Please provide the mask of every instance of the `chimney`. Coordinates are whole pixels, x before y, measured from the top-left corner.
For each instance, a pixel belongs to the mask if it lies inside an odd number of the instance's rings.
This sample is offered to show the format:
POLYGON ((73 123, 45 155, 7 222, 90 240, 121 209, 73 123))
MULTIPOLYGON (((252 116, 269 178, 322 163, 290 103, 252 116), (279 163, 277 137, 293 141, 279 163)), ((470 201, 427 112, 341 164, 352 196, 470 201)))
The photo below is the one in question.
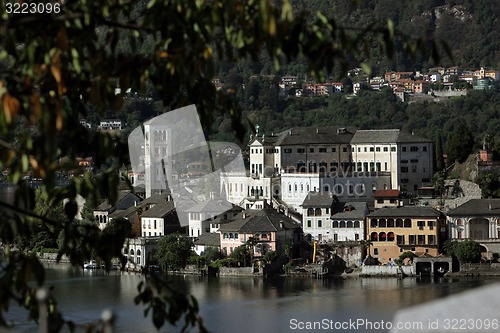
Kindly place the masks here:
POLYGON ((289 130, 289 135, 292 135, 292 129, 289 130))
POLYGON ((284 224, 281 220, 280 223, 281 224, 279 224, 281 229, 285 228, 284 227, 284 224))
POLYGON ((319 128, 317 128, 316 131, 317 134, 319 134, 319 128))

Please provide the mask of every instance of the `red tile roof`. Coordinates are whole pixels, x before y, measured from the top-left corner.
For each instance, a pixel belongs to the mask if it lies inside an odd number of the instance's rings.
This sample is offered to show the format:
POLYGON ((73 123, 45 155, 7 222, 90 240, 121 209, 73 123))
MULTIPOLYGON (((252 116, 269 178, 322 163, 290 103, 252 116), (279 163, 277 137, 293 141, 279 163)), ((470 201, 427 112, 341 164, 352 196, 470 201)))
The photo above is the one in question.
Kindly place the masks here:
POLYGON ((378 198, 385 197, 399 197, 400 195, 400 191, 398 190, 376 190, 373 195, 373 196, 378 198))

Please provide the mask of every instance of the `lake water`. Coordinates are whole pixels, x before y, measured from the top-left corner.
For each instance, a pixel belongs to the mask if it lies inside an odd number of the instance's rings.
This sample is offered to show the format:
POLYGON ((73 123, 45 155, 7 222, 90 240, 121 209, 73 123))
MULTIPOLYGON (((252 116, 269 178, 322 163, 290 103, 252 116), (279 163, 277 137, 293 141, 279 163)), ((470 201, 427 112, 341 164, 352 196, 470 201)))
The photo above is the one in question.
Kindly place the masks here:
MULTIPOLYGON (((441 298, 451 294, 496 281, 487 279, 446 279, 422 281, 415 278, 408 278, 400 280, 393 278, 357 278, 326 280, 320 280, 305 278, 277 278, 273 279, 251 278, 180 276, 171 276, 172 282, 176 287, 189 292, 197 298, 200 306, 200 313, 210 332, 292 332, 302 322, 329 320, 340 322, 352 320, 362 320, 374 322, 390 321, 397 310, 441 298)), ((47 285, 54 287, 54 293, 65 316, 81 324, 93 321, 100 317, 101 311, 106 308, 114 310, 117 315, 116 332, 156 332, 150 318, 144 318, 142 307, 134 305, 133 300, 137 292, 137 285, 144 277, 134 273, 112 272, 108 276, 101 271, 85 271, 67 266, 50 264, 47 270, 47 285)), ((31 332, 35 331, 34 325, 26 322, 26 313, 21 309, 13 307, 7 317, 17 323, 18 331, 31 332)), ((162 332, 180 331, 180 328, 162 329, 162 332)), ((342 332, 366 332, 363 330, 347 330, 342 332)))

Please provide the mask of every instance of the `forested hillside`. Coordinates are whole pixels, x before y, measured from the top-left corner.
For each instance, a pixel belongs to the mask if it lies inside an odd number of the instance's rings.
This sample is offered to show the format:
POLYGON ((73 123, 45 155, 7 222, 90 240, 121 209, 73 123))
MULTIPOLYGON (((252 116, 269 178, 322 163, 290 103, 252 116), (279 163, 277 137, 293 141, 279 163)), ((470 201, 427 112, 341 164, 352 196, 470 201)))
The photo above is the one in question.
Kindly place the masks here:
MULTIPOLYGON (((411 36, 426 34, 445 40, 448 44, 453 54, 453 60, 443 57, 440 65, 445 67, 456 66, 464 68, 472 68, 487 67, 500 68, 500 3, 496 0, 436 0, 414 1, 392 0, 362 0, 358 1, 330 0, 311 1, 303 0, 293 0, 294 6, 298 9, 305 9, 313 13, 320 11, 328 17, 334 17, 341 24, 356 27, 362 27, 392 19, 397 29, 402 32, 411 36)), ((374 48, 371 54, 372 58, 371 63, 375 71, 379 73, 390 70, 425 70, 436 65, 427 59, 418 59, 417 63, 412 62, 400 52, 391 60, 374 48)), ((396 49, 401 51, 401 45, 396 49)))

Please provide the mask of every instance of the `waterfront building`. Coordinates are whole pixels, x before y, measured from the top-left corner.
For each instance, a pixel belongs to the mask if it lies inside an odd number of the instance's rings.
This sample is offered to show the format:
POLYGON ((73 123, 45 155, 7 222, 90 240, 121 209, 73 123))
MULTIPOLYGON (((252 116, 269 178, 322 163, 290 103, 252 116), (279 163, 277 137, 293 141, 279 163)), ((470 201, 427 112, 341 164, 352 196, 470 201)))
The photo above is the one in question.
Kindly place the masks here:
POLYGON ((385 207, 374 211, 367 216, 367 238, 371 241, 370 254, 381 262, 386 263, 392 262, 400 256, 403 252, 410 251, 418 255, 425 255, 436 256, 440 254, 440 249, 443 241, 446 237, 445 218, 440 212, 430 207, 420 206, 403 206, 401 207, 385 207))
POLYGON ((500 199, 471 199, 463 204, 447 212, 447 218, 449 237, 452 240, 460 241, 466 239, 473 240, 480 243, 486 250, 488 257, 493 253, 500 253, 500 199))
POLYGON ((253 252, 256 257, 264 256, 268 251, 276 251, 281 254, 287 243, 297 244, 303 240, 302 226, 283 214, 271 208, 267 208, 260 210, 246 210, 234 217, 231 222, 221 224, 219 230, 221 250, 229 256, 236 248, 244 244, 252 237, 257 242, 253 246, 253 252))

